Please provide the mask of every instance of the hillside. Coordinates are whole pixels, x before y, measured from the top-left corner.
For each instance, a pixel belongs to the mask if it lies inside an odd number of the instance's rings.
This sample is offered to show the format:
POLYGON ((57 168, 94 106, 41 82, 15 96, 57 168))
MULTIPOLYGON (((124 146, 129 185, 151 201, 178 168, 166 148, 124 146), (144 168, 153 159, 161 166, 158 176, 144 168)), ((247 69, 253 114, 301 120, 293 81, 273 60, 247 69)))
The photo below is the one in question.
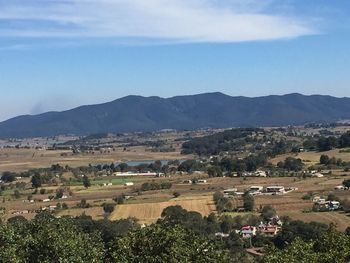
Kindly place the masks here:
POLYGON ((252 98, 244 97, 233 97, 220 93, 207 93, 205 94, 167 98, 153 97, 129 96, 103 104, 84 106, 61 112, 49 112, 38 115, 28 115, 16 117, 0 123, 0 138, 47 136, 52 136, 60 134, 68 134, 85 135, 97 133, 118 132, 151 131, 169 128, 174 129, 191 129, 207 127, 217 128, 234 127, 275 126, 302 124, 315 121, 335 121, 343 119, 350 119, 350 98, 339 98, 318 95, 306 96, 299 94, 291 94, 280 96, 269 96, 252 98))

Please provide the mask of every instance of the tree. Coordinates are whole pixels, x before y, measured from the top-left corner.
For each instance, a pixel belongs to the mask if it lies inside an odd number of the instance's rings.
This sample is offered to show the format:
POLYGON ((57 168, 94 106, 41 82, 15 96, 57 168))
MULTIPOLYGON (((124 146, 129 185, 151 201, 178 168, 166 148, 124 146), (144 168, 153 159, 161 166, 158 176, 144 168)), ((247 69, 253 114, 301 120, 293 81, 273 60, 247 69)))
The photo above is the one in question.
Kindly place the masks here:
POLYGON ((14 182, 16 179, 16 174, 11 172, 6 171, 5 173, 4 171, 1 177, 1 180, 6 183, 14 182))
POLYGON ((321 237, 329 227, 325 224, 316 222, 312 222, 308 223, 298 220, 289 221, 285 221, 282 229, 274 239, 274 244, 279 248, 284 248, 287 244, 291 244, 296 238, 300 238, 304 241, 316 240, 321 238, 321 237))
POLYGON ((347 180, 344 180, 342 184, 346 187, 350 188, 350 179, 345 179, 347 180))
POLYGON ((83 178, 83 184, 85 188, 89 188, 91 185, 91 183, 88 177, 85 175, 83 178))
POLYGON ((277 164, 278 167, 284 169, 288 170, 289 171, 298 171, 302 170, 303 164, 302 160, 299 157, 298 159, 291 157, 287 157, 285 161, 282 161, 277 164))
POLYGON ((38 173, 36 173, 32 176, 31 181, 32 185, 34 188, 38 188, 42 186, 42 178, 40 174, 38 173))
POLYGON ((208 172, 207 170, 209 176, 212 177, 222 177, 223 174, 221 169, 219 168, 221 167, 216 166, 212 166, 208 168, 208 172))
POLYGON ((320 156, 320 164, 327 165, 328 164, 330 159, 328 155, 324 155, 324 154, 320 156))
POLYGON ((178 192, 173 192, 174 199, 175 198, 176 198, 180 196, 181 194, 178 192))
POLYGON ((64 193, 64 189, 60 188, 56 190, 56 194, 55 199, 59 199, 63 197, 64 193))
POLYGON ((270 263, 274 262, 278 263, 287 262, 316 263, 336 263, 349 262, 350 258, 350 239, 344 234, 337 231, 334 225, 331 224, 328 230, 321 235, 320 238, 310 241, 305 241, 300 238, 296 238, 291 244, 284 249, 281 250, 275 249, 270 250, 263 259, 262 263, 270 263))
POLYGON ((327 201, 340 201, 339 197, 338 197, 334 194, 333 193, 329 193, 327 197, 327 201))
POLYGON ((117 204, 123 204, 125 199, 124 195, 119 195, 117 196, 113 199, 117 204))
POLYGON ((106 262, 104 259, 105 255, 105 250, 101 239, 95 234, 87 234, 82 232, 75 224, 73 219, 65 218, 56 219, 50 215, 44 213, 37 215, 35 219, 27 222, 22 219, 15 220, 8 224, 0 223, 0 262, 21 263, 30 262, 28 263, 41 262, 70 262, 74 263, 87 262, 99 263, 106 262))
POLYGON ((105 213, 109 214, 113 212, 115 207, 115 206, 114 204, 104 203, 103 205, 103 209, 105 213))
POLYGON ((179 226, 168 226, 157 224, 153 224, 153 225, 128 234, 126 237, 116 240, 112 246, 111 251, 111 256, 114 262, 133 263, 145 262, 160 263, 166 262, 170 263, 187 262, 205 263, 208 262, 219 263, 228 261, 227 260, 225 252, 219 251, 205 239, 179 226))
POLYGON ((270 205, 266 205, 268 206, 264 206, 261 212, 261 214, 262 218, 266 221, 275 216, 276 216, 276 210, 270 205))
POLYGON ((346 228, 345 233, 350 239, 350 226, 346 228))
POLYGON ((15 189, 17 190, 14 190, 14 196, 16 199, 20 198, 21 194, 20 194, 19 190, 15 189))
POLYGON ((246 211, 253 211, 254 207, 254 197, 247 192, 243 195, 243 206, 246 211))
POLYGON ((87 203, 86 199, 82 199, 80 202, 80 203, 77 204, 77 207, 82 208, 89 208, 90 207, 89 203, 87 203))

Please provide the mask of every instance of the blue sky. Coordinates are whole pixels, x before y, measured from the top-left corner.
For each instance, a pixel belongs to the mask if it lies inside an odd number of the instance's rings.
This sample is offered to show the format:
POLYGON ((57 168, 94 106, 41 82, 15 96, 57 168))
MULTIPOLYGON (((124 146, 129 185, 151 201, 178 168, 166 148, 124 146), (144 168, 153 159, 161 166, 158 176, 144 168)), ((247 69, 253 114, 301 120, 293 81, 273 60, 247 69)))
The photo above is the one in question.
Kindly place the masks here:
POLYGON ((307 94, 328 94, 340 97, 350 96, 350 1, 344 0, 197 0, 0 0, 0 88, 1 94, 0 121, 21 114, 35 114, 50 110, 63 110, 83 104, 90 104, 108 101, 130 94, 149 96, 154 95, 165 97, 179 95, 218 91, 231 95, 256 96, 297 92, 307 94))

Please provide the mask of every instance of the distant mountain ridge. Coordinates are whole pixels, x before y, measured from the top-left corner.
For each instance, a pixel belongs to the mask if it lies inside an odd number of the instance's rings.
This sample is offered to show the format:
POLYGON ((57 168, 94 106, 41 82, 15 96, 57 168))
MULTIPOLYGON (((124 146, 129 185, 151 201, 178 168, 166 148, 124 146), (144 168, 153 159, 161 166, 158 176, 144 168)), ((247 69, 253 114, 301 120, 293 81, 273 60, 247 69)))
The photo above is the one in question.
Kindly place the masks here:
POLYGON ((16 117, 0 123, 0 138, 13 138, 47 136, 53 136, 63 134, 87 135, 98 133, 107 133, 145 131, 152 131, 164 129, 192 129, 208 127, 216 128, 237 127, 252 127, 296 125, 319 121, 330 122, 346 119, 350 119, 350 98, 338 98, 329 96, 317 95, 306 96, 299 94, 275 95, 251 98, 247 97, 233 97, 218 92, 184 96, 178 96, 170 98, 131 96, 124 97, 107 103, 84 106, 61 112, 49 112, 37 115, 27 115, 16 117))

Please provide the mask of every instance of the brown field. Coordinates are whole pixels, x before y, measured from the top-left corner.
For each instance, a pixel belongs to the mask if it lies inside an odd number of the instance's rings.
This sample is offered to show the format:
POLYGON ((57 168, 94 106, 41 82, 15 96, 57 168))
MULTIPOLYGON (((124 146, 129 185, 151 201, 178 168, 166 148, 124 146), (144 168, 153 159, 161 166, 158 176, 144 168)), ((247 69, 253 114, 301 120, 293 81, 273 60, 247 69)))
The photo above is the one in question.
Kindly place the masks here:
POLYGON ((54 151, 46 150, 24 149, 0 149, 0 172, 7 171, 15 171, 13 172, 24 171, 30 169, 48 167, 54 164, 68 165, 72 167, 85 166, 89 164, 110 163, 117 161, 140 160, 157 160, 161 159, 165 160, 184 159, 191 158, 191 156, 185 156, 180 154, 180 151, 165 153, 154 152, 146 151, 145 147, 130 147, 126 152, 121 148, 117 148, 116 151, 112 151, 109 153, 105 153, 95 152, 95 154, 74 154, 70 151, 54 151))
POLYGON ((280 214, 281 215, 285 216, 289 216, 295 220, 301 220, 307 222, 315 221, 318 222, 328 224, 332 223, 336 224, 338 229, 341 231, 345 231, 346 228, 350 226, 350 216, 345 214, 341 212, 330 212, 308 213, 303 213, 292 211, 281 211, 280 214))
POLYGON ((278 162, 283 161, 288 157, 290 157, 299 158, 304 161, 305 164, 309 165, 313 165, 319 163, 320 156, 324 154, 329 156, 330 157, 340 158, 344 161, 350 162, 350 153, 348 152, 342 152, 341 153, 339 149, 334 149, 334 150, 322 152, 305 152, 293 154, 293 153, 281 155, 276 157, 276 158, 271 159, 271 163, 275 164, 275 166, 278 162))
POLYGON ((58 216, 75 216, 73 217, 79 216, 83 214, 90 216, 95 219, 103 219, 104 217, 104 212, 102 207, 90 207, 92 208, 78 209, 80 208, 64 210, 58 213, 58 216))
POLYGON ((134 217, 140 220, 140 223, 150 223, 154 222, 161 217, 161 214, 164 209, 169 206, 180 205, 185 209, 189 211, 195 211, 201 213, 204 217, 215 211, 215 206, 211 197, 202 197, 201 199, 173 200, 167 202, 151 203, 135 204, 121 205, 117 206, 116 210, 111 214, 110 219, 114 220, 131 217, 134 217))

